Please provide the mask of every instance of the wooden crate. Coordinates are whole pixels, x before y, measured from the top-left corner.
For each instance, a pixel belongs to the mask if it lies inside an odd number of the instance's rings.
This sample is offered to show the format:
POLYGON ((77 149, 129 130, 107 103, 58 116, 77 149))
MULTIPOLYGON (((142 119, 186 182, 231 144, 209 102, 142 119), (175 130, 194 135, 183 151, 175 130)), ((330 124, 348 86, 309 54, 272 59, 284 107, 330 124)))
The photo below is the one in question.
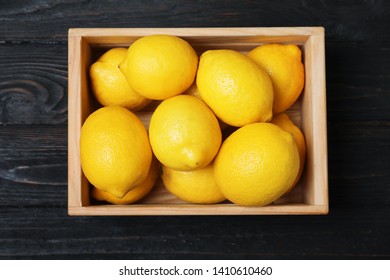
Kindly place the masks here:
MULTIPOLYGON (((118 28, 107 28, 69 29, 69 51, 68 126, 68 215, 247 215, 280 214, 328 214, 327 134, 326 125, 325 55, 324 42, 324 28, 318 27, 254 28, 118 28), (127 47, 138 38, 153 34, 169 34, 178 36, 189 42, 199 54, 208 49, 219 49, 223 48, 234 49, 244 53, 261 44, 270 43, 290 43, 299 45, 302 51, 305 68, 305 87, 301 97, 287 112, 296 124, 301 127, 306 139, 307 149, 306 167, 303 176, 294 190, 270 205, 261 207, 243 207, 226 202, 221 204, 205 205, 189 204, 178 199, 166 191, 160 180, 157 182, 153 191, 145 198, 138 203, 124 206, 95 203, 90 198, 90 186, 81 169, 79 143, 81 126, 89 114, 100 107, 90 92, 89 83, 89 67, 103 52, 113 47, 127 47)), ((153 104, 137 114, 147 127, 154 108, 153 104)))

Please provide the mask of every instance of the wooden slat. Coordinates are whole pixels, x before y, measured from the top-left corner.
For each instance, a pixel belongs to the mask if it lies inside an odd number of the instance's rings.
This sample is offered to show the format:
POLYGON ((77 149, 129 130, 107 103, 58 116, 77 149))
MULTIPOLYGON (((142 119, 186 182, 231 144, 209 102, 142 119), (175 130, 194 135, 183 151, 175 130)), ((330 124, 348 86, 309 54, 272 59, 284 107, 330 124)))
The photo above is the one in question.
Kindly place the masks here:
POLYGON ((353 208, 345 206, 336 207, 328 216, 239 216, 176 216, 154 217, 150 216, 116 217, 68 217, 65 207, 37 208, 2 208, 0 223, 0 259, 4 258, 93 259, 183 259, 192 258, 213 259, 217 258, 294 259, 364 258, 365 259, 390 258, 390 249, 386 238, 390 226, 389 222, 390 214, 377 207, 368 208, 364 203, 353 208))
POLYGON ((228 0, 199 3, 183 3, 175 1, 149 1, 145 3, 136 3, 132 1, 121 0, 98 3, 83 1, 75 1, 69 0, 60 2, 45 0, 39 0, 31 2, 17 1, 2 4, 0 11, 0 39, 5 40, 67 40, 67 28, 87 27, 91 28, 100 27, 194 27, 247 26, 302 26, 323 25, 330 31, 327 35, 330 40, 347 42, 356 41, 389 41, 390 35, 388 31, 390 27, 388 19, 388 12, 390 7, 388 2, 366 1, 355 3, 346 3, 338 1, 315 2, 299 1, 293 1, 287 4, 282 1, 267 3, 260 1, 238 1, 228 0), (375 28, 370 28, 371 24, 375 24, 375 28))
MULTIPOLYGON (((60 206, 65 207, 67 200, 67 186, 68 182, 67 173, 67 156, 68 152, 67 137, 67 127, 64 125, 59 126, 47 125, 31 125, 27 126, 0 126, 0 202, 1 214, 8 207, 27 207, 31 206, 40 207, 51 207, 60 206)), ((0 223, 4 217, 0 214, 0 223)))
POLYGON ((328 205, 328 191, 327 144, 327 128, 326 105, 325 63, 325 45, 324 36, 318 35, 312 35, 304 46, 305 82, 305 87, 302 99, 302 126, 305 137, 307 149, 306 173, 303 179, 305 183, 305 188, 303 192, 305 202, 314 205, 328 205))
POLYGON ((71 215, 94 216, 125 216, 129 215, 134 216, 143 216, 150 215, 155 216, 176 215, 292 215, 298 215, 302 214, 307 215, 324 214, 328 213, 328 206, 310 206, 303 204, 281 205, 273 205, 260 208, 250 207, 244 207, 230 204, 226 205, 221 204, 215 205, 209 205, 171 204, 156 204, 152 205, 146 204, 138 204, 131 207, 127 206, 111 205, 100 205, 80 207, 69 207, 68 213, 71 215))
POLYGON ((47 44, 25 45, 0 45, 0 124, 63 124, 67 122, 67 60, 66 45, 62 44, 46 45, 47 44))

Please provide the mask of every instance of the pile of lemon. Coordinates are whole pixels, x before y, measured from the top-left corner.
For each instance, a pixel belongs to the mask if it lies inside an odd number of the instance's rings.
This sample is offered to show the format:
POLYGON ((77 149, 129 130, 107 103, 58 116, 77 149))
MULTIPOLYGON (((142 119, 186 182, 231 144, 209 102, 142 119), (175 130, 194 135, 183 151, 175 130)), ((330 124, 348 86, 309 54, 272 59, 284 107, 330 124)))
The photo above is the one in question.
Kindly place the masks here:
POLYGON ((95 199, 117 204, 135 203, 149 193, 160 176, 168 191, 184 201, 205 204, 217 203, 227 200, 242 206, 263 206, 271 203, 292 189, 301 176, 305 161, 306 146, 303 134, 284 111, 292 106, 300 95, 304 85, 304 67, 301 61, 301 51, 296 45, 269 44, 258 46, 246 54, 227 49, 209 50, 201 54, 200 58, 189 43, 177 36, 165 35, 153 35, 139 38, 128 48, 113 48, 101 56, 90 68, 91 87, 96 99, 104 106, 91 114, 82 126, 80 144, 81 163, 84 174, 93 186, 92 195, 95 199), (151 117, 148 131, 135 113, 148 105, 153 100, 161 100, 151 117))

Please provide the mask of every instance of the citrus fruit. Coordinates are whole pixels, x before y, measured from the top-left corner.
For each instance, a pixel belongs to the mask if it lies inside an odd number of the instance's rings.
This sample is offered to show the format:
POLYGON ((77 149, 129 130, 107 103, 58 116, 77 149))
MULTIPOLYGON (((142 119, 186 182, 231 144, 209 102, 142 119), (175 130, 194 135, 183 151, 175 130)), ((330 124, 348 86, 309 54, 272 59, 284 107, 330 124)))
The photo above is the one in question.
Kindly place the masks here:
POLYGON ((120 205, 131 204, 141 199, 147 195, 152 189, 156 181, 159 176, 159 164, 157 160, 153 157, 151 165, 146 178, 143 182, 137 185, 132 189, 125 194, 123 198, 118 198, 108 192, 102 191, 94 187, 91 193, 93 198, 99 201, 106 201, 110 203, 120 205))
POLYGON ((259 67, 250 59, 246 56, 234 50, 209 50, 201 55, 197 75, 196 81, 200 95, 204 101, 222 121, 230 125, 239 127, 248 124, 260 121, 267 121, 271 120, 272 116, 273 90, 271 81, 266 71, 259 67))
POLYGON ((213 162, 207 166, 203 168, 190 171, 178 171, 165 166, 162 167, 162 173, 161 177, 164 184, 168 191, 184 201, 192 203, 209 204, 221 202, 226 200, 216 184, 214 177, 214 173, 213 162))
POLYGON ((277 125, 284 130, 292 134, 293 136, 298 149, 300 161, 300 166, 298 174, 291 188, 292 188, 296 185, 300 178, 303 172, 305 164, 306 156, 306 145, 304 136, 300 129, 293 123, 286 113, 281 113, 274 116, 271 122, 272 123, 277 125))
POLYGON ((94 63, 93 63, 90 69, 91 87, 94 95, 100 104, 104 106, 119 105, 133 111, 137 111, 145 107, 151 101, 137 93, 130 87, 123 73, 119 70, 118 65, 126 58, 127 49, 123 48, 112 48, 105 53, 94 63))
MULTIPOLYGON (((197 86, 195 81, 190 87, 190 88, 186 90, 183 94, 184 94, 188 95, 193 96, 203 101, 199 93, 198 87, 197 86)), ((227 129, 228 125, 222 121, 218 118, 217 117, 220 127, 220 129, 223 131, 226 127, 227 129)))
POLYGON ((129 48, 125 59, 119 66, 121 71, 123 72, 129 83, 137 93, 149 99, 153 99, 162 100, 180 94, 190 87, 195 78, 198 62, 198 58, 196 53, 189 43, 179 37, 168 35, 151 35, 142 37, 134 42, 129 48))
POLYGON ((301 93, 304 85, 304 67, 301 60, 301 51, 298 46, 294 45, 270 44, 266 44, 255 48, 248 53, 248 56, 267 71, 272 81, 274 92, 273 114, 282 112, 289 108, 297 100, 301 93))
POLYGON ((273 124, 267 123, 255 123, 244 126, 238 129, 229 136, 222 145, 214 164, 214 173, 217 184, 226 198, 234 203, 245 206, 261 206, 266 205, 274 201, 284 194, 291 186, 296 178, 299 168, 299 156, 297 148, 292 135, 273 124))
POLYGON ((117 197, 121 198, 130 190, 145 180, 149 170, 152 157, 152 153, 146 129, 137 116, 125 108, 118 106, 107 106, 99 109, 91 114, 84 123, 81 130, 80 143, 80 153, 82 169, 86 177, 92 185, 101 190, 108 192, 117 197))
POLYGON ((184 95, 179 95, 162 101, 156 109, 151 118, 149 128, 149 135, 150 141, 154 154, 161 163, 166 166, 176 170, 190 170, 205 167, 213 160, 219 149, 222 137, 218 121, 212 111, 200 100, 194 96, 184 95))

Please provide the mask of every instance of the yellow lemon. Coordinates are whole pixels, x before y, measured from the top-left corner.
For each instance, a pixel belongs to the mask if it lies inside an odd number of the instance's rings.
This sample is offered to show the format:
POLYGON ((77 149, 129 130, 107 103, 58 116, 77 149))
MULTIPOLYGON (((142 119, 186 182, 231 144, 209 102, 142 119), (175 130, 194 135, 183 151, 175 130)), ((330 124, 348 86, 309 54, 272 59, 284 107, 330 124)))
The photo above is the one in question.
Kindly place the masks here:
MULTIPOLYGON (((193 96, 203 101, 199 93, 198 87, 197 86, 195 81, 190 87, 190 88, 186 90, 183 94, 184 94, 188 95, 193 96)), ((228 127, 228 125, 222 121, 218 118, 217 117, 220 127, 220 128, 222 131, 228 127)))
POLYGON ((186 202, 202 204, 209 204, 221 202, 225 200, 225 198, 219 189, 215 181, 213 163, 212 163, 204 168, 188 171, 178 171, 165 166, 162 167, 162 173, 161 177, 164 184, 168 191, 186 202))
POLYGON ((240 128, 231 134, 222 145, 219 153, 215 160, 214 171, 216 181, 221 191, 227 199, 237 204, 245 206, 262 206, 271 203, 280 197, 290 188, 297 176, 299 168, 299 156, 297 148, 292 135, 273 124, 267 123, 253 123, 240 128))
POLYGON ((176 170, 190 170, 205 167, 213 160, 219 149, 221 142, 221 131, 217 119, 210 109, 200 100, 195 97, 187 95, 179 95, 165 100, 157 107, 151 118, 149 128, 149 136, 151 145, 154 153, 158 160, 164 165, 176 170))
POLYGON ((168 35, 152 35, 145 36, 137 40, 129 47, 126 58, 120 65, 120 68, 135 91, 147 98, 161 100, 180 94, 190 87, 195 78, 198 62, 198 58, 196 53, 189 43, 179 37, 168 35))
POLYGON ((289 108, 297 100, 301 93, 304 85, 304 65, 302 64, 301 51, 298 46, 294 45, 270 44, 257 47, 248 53, 248 56, 256 62, 260 66, 266 70, 271 78, 274 90, 274 96, 273 112, 274 114, 282 112, 289 108))
POLYGON ((137 93, 130 87, 123 73, 119 70, 118 65, 126 58, 127 49, 123 48, 113 48, 105 53, 94 63, 92 65, 90 69, 91 85, 92 91, 99 102, 104 106, 119 105, 133 111, 137 111, 145 107, 151 101, 137 93))
POLYGON ((152 158, 152 153, 148 138, 147 132, 141 121, 131 111, 119 106, 107 106, 99 109, 90 115, 84 123, 81 130, 80 143, 80 151, 81 163, 84 174, 91 184, 100 190, 108 192, 117 197, 121 198, 130 190, 145 180, 149 170, 152 158))
POLYGON ((306 158, 306 147, 305 138, 303 134, 299 128, 293 123, 286 113, 281 113, 274 116, 271 122, 277 125, 284 130, 292 134, 293 136, 298 149, 300 161, 300 166, 298 174, 296 179, 291 187, 291 189, 296 185, 300 178, 303 172, 305 164, 306 158))
POLYGON ((124 198, 118 198, 114 196, 108 192, 102 191, 94 187, 91 193, 93 198, 99 201, 106 201, 110 203, 120 205, 131 204, 136 202, 146 196, 152 189, 155 183, 159 176, 159 164, 157 160, 153 157, 151 165, 148 174, 146 178, 143 182, 136 186, 125 194, 124 198))
POLYGON ((248 124, 260 121, 267 121, 271 120, 272 116, 273 90, 271 81, 266 71, 259 67, 250 59, 246 56, 234 50, 209 50, 201 55, 196 81, 200 95, 204 101, 222 121, 230 125, 239 127, 248 124))

